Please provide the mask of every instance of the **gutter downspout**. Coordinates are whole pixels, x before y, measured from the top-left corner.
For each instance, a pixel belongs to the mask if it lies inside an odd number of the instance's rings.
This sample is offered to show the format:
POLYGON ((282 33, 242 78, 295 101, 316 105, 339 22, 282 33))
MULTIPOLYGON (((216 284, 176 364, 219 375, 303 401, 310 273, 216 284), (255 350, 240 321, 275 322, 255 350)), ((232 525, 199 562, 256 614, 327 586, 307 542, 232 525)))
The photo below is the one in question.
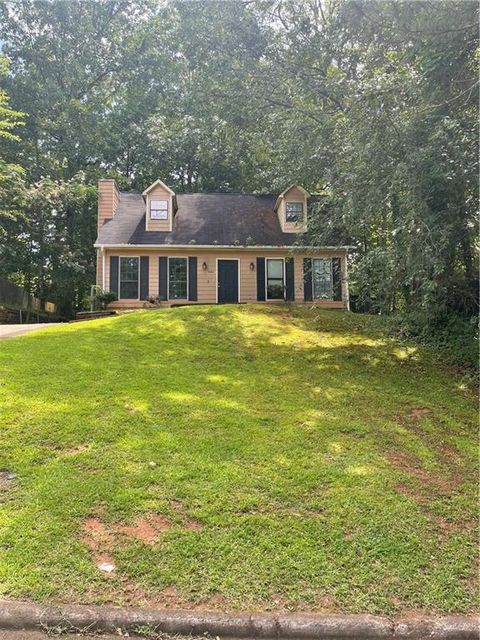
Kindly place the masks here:
POLYGON ((345 285, 345 307, 347 311, 350 311, 349 287, 348 272, 348 249, 346 249, 345 256, 345 267, 344 271, 345 285))
POLYGON ((105 251, 103 247, 101 248, 102 260, 102 290, 105 291, 105 272, 106 260, 105 251))

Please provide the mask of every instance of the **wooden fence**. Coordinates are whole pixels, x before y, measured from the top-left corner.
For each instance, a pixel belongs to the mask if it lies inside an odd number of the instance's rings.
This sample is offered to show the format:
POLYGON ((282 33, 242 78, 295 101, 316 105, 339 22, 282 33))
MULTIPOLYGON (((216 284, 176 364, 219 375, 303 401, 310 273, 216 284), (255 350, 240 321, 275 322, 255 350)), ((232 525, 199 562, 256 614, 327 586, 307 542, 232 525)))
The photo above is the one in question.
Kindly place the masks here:
POLYGON ((0 306, 5 307, 6 309, 19 312, 20 323, 26 318, 27 322, 31 314, 39 320, 40 316, 55 314, 56 310, 55 304, 50 302, 44 302, 28 293, 26 290, 3 278, 0 278, 0 306))

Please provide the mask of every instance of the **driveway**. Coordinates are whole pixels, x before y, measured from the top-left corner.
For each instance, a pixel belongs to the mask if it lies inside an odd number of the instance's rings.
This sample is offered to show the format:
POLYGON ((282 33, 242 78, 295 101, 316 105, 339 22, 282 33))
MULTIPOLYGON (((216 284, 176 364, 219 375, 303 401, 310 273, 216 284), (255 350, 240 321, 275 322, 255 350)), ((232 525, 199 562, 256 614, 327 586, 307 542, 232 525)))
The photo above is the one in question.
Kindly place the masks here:
POLYGON ((36 330, 59 325, 65 323, 37 323, 33 324, 12 324, 0 325, 0 339, 19 336, 36 330))

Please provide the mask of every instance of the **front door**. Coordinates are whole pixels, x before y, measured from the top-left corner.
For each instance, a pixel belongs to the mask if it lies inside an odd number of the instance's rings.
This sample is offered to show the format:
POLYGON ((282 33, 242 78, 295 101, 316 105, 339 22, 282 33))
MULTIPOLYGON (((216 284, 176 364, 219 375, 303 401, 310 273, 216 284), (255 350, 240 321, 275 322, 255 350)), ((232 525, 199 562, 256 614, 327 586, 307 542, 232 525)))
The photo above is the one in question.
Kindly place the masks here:
POLYGON ((239 302, 238 279, 238 260, 218 260, 218 303, 235 303, 239 302))

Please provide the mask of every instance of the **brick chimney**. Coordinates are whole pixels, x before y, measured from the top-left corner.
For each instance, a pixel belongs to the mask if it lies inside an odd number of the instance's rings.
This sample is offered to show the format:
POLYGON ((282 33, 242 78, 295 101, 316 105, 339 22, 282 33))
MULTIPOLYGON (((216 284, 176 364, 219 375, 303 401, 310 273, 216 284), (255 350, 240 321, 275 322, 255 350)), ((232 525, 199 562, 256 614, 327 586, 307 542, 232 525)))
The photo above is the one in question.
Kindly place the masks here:
POLYGON ((98 182, 98 229, 100 229, 106 222, 114 217, 119 203, 120 197, 119 192, 114 179, 100 179, 98 182))

